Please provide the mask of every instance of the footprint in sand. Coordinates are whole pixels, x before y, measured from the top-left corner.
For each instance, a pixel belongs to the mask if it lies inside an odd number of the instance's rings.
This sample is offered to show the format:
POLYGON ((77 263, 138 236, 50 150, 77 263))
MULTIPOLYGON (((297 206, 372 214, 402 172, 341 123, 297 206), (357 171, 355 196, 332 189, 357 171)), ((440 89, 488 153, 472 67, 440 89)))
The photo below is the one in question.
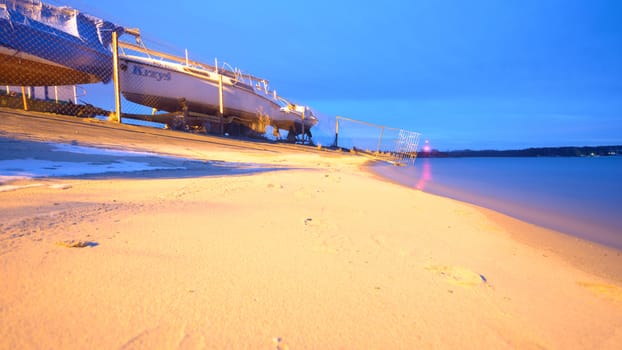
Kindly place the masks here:
POLYGON ((487 283, 487 280, 485 276, 463 267, 458 266, 438 265, 431 265, 426 267, 427 270, 434 273, 448 282, 454 284, 468 287, 472 287, 487 283))
POLYGON ((315 198, 315 194, 311 191, 307 189, 302 189, 294 192, 294 197, 298 200, 306 200, 315 198))
POLYGON ((303 220, 305 234, 312 239, 313 243, 312 250, 316 252, 333 253, 337 253, 351 249, 352 243, 351 239, 346 235, 340 233, 339 225, 329 221, 322 220, 321 218, 312 217, 308 217, 303 220))
POLYGON ((582 282, 580 281, 576 283, 580 286, 585 288, 602 297, 618 302, 622 302, 622 288, 614 285, 600 283, 586 282, 582 282))
POLYGON ((385 248, 387 245, 385 236, 380 234, 375 234, 371 236, 371 238, 375 244, 379 246, 380 247, 385 248))
POLYGON ((328 235, 319 235, 316 237, 318 240, 316 245, 312 249, 312 251, 326 253, 330 253, 335 254, 346 251, 349 251, 352 244, 350 238, 344 235, 340 234, 332 234, 328 235))

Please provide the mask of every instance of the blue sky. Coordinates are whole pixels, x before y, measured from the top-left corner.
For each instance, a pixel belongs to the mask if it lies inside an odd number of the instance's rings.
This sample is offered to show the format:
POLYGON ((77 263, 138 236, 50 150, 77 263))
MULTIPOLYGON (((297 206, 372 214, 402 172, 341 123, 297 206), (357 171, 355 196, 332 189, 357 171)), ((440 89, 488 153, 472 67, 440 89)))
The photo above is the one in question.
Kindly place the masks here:
POLYGON ((281 95, 311 106, 326 118, 315 134, 330 134, 335 115, 421 132, 438 149, 518 148, 536 146, 622 144, 622 2, 605 0, 447 1, 443 0, 327 1, 130 1, 110 0, 99 2, 69 0, 49 2, 67 4, 126 26, 141 28, 145 37, 168 51, 182 55, 186 47, 192 58, 212 62, 214 57, 269 80, 281 95))

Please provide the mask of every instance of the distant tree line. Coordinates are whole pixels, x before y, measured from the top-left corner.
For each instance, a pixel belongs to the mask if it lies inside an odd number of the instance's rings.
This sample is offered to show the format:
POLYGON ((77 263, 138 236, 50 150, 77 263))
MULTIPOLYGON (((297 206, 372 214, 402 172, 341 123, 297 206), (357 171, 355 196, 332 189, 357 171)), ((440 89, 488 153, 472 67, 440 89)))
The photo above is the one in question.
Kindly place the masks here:
POLYGON ((515 150, 460 150, 446 151, 432 150, 428 152, 421 152, 417 155, 420 157, 439 158, 444 157, 574 157, 597 156, 622 156, 622 145, 614 146, 597 146, 571 147, 551 147, 531 148, 515 150))

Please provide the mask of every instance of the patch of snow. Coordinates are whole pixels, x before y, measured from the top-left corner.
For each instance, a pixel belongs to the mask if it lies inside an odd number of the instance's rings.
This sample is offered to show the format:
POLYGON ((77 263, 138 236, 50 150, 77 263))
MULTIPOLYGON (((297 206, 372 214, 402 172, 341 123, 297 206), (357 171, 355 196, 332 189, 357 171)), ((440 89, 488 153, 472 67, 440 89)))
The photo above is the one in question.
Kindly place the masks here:
POLYGON ((171 170, 186 169, 183 167, 153 166, 147 163, 122 160, 117 160, 109 162, 100 162, 96 163, 86 162, 70 162, 43 160, 29 158, 24 159, 0 160, 0 172, 3 178, 24 179, 46 177, 55 177, 118 172, 130 172, 156 170, 165 169, 171 170))
POLYGON ((72 185, 68 184, 53 184, 48 186, 50 187, 48 188, 54 189, 58 189, 63 190, 72 188, 72 185))
POLYGON ((52 151, 73 153, 94 155, 117 156, 123 157, 150 156, 161 156, 155 153, 133 151, 101 148, 59 143, 52 143, 53 148, 52 151))
POLYGON ((27 185, 0 185, 0 192, 5 192, 12 191, 20 189, 43 186, 41 185, 43 184, 31 184, 27 185))

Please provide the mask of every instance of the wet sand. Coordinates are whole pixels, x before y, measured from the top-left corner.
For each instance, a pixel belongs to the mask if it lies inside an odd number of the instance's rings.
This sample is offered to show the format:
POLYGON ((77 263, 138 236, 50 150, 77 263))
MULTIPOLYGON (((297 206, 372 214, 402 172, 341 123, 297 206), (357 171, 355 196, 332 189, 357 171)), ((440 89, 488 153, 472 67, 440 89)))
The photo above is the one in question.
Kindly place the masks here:
MULTIPOLYGON (((285 145, 263 144, 69 118, 0 110, 0 138, 23 142, 54 142, 151 152, 186 157, 200 167, 190 176, 183 170, 12 180, 8 183, 23 187, 0 193, 0 348, 113 348, 184 349, 209 348, 300 349, 422 348, 619 349, 622 343, 622 252, 530 225, 491 211, 383 181, 363 170, 366 159, 334 152, 285 145), (226 161, 240 173, 217 173, 208 161, 226 161), (249 164, 262 165, 255 171, 243 171, 249 164)), ((43 159, 50 154, 33 148, 31 153, 0 152, 0 159, 21 159, 25 154, 43 159)))

